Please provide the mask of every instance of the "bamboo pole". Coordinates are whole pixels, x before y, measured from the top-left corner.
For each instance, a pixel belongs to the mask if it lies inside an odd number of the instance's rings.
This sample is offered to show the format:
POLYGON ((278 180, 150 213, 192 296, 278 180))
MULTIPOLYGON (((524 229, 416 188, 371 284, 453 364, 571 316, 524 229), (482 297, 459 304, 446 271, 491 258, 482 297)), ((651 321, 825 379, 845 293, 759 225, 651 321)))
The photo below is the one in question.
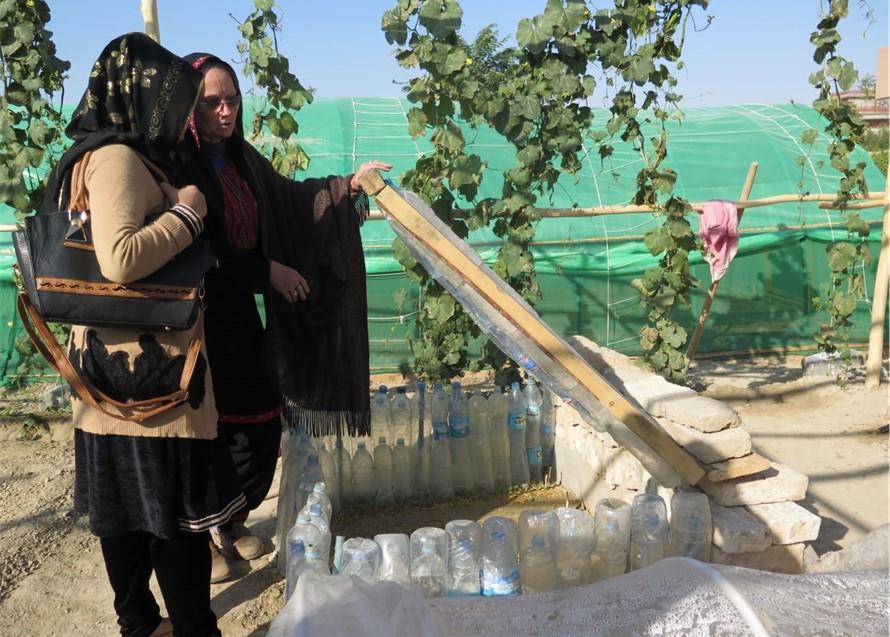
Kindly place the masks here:
MULTIPOLYGON (((705 324, 718 288, 720 279, 711 282, 695 329, 686 352, 685 361, 687 368, 695 356, 705 324)), ((759 165, 758 162, 752 162, 743 185, 740 197, 740 203, 745 202, 750 195, 759 165)), ((737 212, 739 226, 745 209, 741 208, 737 212)))
POLYGON ((866 368, 866 387, 875 388, 880 385, 881 371, 883 360, 883 334, 888 298, 888 279, 890 279, 890 263, 888 263, 890 248, 890 167, 888 169, 885 185, 881 249, 879 255, 873 300, 868 353, 866 368))
POLYGON ((145 26, 145 33, 159 44, 161 43, 158 18, 157 4, 156 0, 141 0, 141 11, 145 26))

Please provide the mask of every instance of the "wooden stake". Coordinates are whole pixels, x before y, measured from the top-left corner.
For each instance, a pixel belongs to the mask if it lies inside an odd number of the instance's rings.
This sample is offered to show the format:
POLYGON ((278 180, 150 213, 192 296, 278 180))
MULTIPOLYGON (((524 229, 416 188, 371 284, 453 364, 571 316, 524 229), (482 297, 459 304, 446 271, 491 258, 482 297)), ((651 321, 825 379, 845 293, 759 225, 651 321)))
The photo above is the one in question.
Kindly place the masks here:
MULTIPOLYGON (((719 283, 719 279, 711 282, 695 329, 689 344, 685 358, 687 368, 695 356, 704 327, 706 321, 710 311, 719 283)), ((744 203, 748 198, 753 188, 753 183, 759 166, 758 162, 752 162, 750 166, 742 189, 739 203, 744 203)), ((738 221, 740 225, 744 211, 744 208, 738 208, 738 221)))
POLYGON ((885 186, 882 232, 882 238, 876 274, 872 311, 866 372, 866 387, 875 388, 880 385, 881 371, 883 360, 883 334, 888 298, 888 278, 890 278, 890 263, 888 263, 890 248, 890 168, 888 168, 885 186))
POLYGON ((145 26, 145 33, 159 44, 161 43, 160 37, 158 17, 157 6, 156 0, 141 0, 141 11, 145 26))

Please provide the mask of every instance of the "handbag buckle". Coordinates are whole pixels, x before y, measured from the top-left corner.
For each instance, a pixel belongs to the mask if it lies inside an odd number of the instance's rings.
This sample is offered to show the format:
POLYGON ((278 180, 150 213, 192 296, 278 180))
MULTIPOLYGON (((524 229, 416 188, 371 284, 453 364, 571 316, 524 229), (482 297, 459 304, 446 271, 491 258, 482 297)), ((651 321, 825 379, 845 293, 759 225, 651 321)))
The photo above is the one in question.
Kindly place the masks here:
POLYGON ((19 292, 25 292, 24 282, 18 262, 12 265, 12 273, 13 281, 16 287, 19 292))
POLYGON ((89 220, 89 214, 85 211, 67 210, 70 226, 65 238, 66 241, 70 241, 82 243, 89 243, 89 239, 87 236, 85 227, 89 220))

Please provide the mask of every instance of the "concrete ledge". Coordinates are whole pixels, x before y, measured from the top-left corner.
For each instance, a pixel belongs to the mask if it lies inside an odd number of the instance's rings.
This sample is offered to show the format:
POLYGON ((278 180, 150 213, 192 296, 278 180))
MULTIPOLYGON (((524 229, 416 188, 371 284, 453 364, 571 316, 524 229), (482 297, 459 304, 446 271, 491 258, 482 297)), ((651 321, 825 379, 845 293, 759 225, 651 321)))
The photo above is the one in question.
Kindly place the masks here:
POLYGON ((784 545, 813 541, 818 537, 821 524, 821 518, 793 502, 779 502, 766 504, 752 505, 747 507, 748 512, 769 530, 772 543, 784 545))
POLYGON ((769 470, 741 478, 719 482, 712 482, 705 478, 697 485, 719 504, 729 507, 800 500, 805 497, 808 481, 807 476, 779 463, 771 463, 769 470))
POLYGON ((751 452, 751 437, 745 430, 739 427, 733 427, 712 433, 704 433, 697 429, 680 424, 666 418, 658 418, 659 422, 665 429, 678 443, 704 463, 709 464, 732 458, 742 457, 751 452))

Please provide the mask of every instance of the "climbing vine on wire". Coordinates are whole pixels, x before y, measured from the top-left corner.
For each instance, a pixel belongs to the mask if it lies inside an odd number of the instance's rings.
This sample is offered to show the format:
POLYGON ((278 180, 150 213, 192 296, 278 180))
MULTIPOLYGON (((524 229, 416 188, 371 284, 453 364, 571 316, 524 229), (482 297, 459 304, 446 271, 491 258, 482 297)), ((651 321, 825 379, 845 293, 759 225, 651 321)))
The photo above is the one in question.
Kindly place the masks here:
POLYGON ((281 29, 281 21, 275 10, 275 0, 254 0, 255 10, 238 27, 243 39, 238 42, 237 48, 243 59, 243 70, 246 77, 254 80, 257 86, 265 92, 264 98, 256 102, 250 140, 266 154, 277 171, 289 177, 299 170, 305 170, 311 160, 295 139, 299 128, 293 113, 312 101, 312 90, 306 89, 289 69, 289 60, 278 51, 277 34, 281 29))
MULTIPOLYGON (((809 40, 815 47, 814 60, 821 68, 810 76, 810 81, 818 91, 818 97, 812 105, 827 121, 825 132, 829 137, 828 152, 831 165, 841 174, 834 206, 838 207, 847 233, 847 240, 830 242, 827 249, 830 280, 821 286, 821 295, 813 298, 813 305, 827 313, 828 321, 820 325, 820 331, 813 337, 826 354, 838 352, 848 366, 850 361, 849 336, 854 324, 852 318, 858 300, 865 299, 864 268, 871 262, 866 239, 869 234, 869 226, 856 211, 846 208, 855 198, 868 196, 864 175, 866 162, 852 162, 851 155, 855 147, 854 139, 862 139, 866 126, 855 107, 840 99, 840 92, 849 89, 856 83, 858 76, 853 63, 838 54, 838 46, 841 40, 837 25, 848 15, 848 0, 829 0, 827 13, 823 15, 809 40)), ((819 134, 814 128, 804 133, 804 143, 813 144, 819 134)))

